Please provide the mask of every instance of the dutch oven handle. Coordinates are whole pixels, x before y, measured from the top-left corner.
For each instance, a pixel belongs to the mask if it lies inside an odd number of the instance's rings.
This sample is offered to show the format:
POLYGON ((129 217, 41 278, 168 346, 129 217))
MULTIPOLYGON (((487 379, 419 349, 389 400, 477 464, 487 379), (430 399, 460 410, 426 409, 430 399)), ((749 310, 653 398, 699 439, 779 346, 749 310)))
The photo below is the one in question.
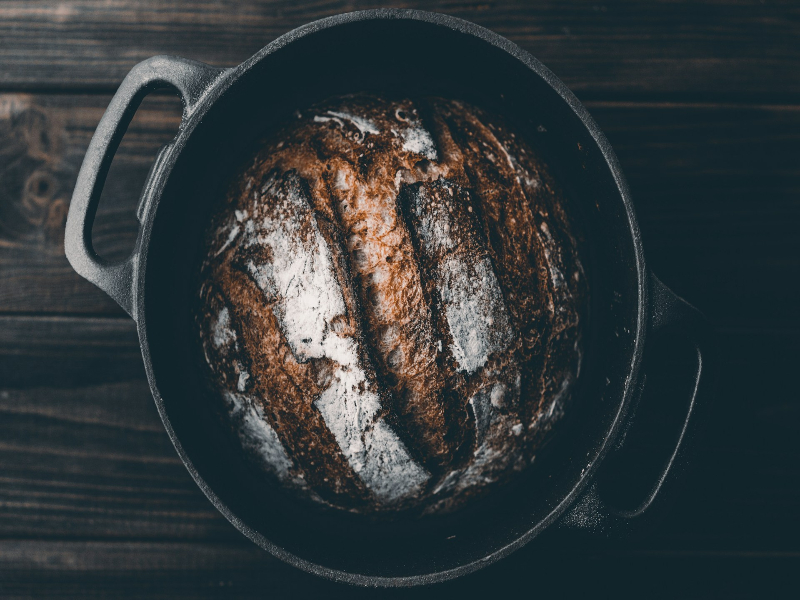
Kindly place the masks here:
POLYGON ((714 354, 714 340, 709 323, 699 311, 677 295, 650 273, 649 278, 649 291, 651 311, 646 339, 650 339, 658 332, 672 330, 690 342, 692 350, 696 355, 695 369, 691 376, 691 390, 686 412, 674 446, 650 490, 635 509, 623 510, 613 507, 603 499, 596 480, 561 520, 562 527, 599 533, 606 537, 626 537, 635 532, 643 530, 643 525, 652 521, 651 517, 657 517, 657 511, 650 510, 657 498, 664 497, 664 488, 674 486, 680 472, 686 469, 689 450, 698 429, 698 423, 709 402, 713 386, 712 365, 714 354))
POLYGON ((128 73, 112 99, 96 130, 87 150, 73 194, 67 219, 65 238, 65 252, 68 260, 77 273, 104 291, 134 318, 133 287, 139 239, 130 256, 122 262, 110 263, 96 253, 92 244, 92 229, 100 197, 111 162, 129 124, 144 97, 153 90, 173 86, 181 95, 184 105, 181 127, 192 114, 197 104, 223 70, 193 60, 170 56, 156 56, 139 63, 128 73))

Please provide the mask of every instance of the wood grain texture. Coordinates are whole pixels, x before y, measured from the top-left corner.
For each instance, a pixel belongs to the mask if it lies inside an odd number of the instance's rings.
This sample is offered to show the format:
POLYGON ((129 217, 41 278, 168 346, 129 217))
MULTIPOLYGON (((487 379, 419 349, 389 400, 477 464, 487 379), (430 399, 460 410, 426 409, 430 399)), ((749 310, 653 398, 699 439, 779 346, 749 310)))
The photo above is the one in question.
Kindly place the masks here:
MULTIPOLYGON (((665 0, 654 2, 587 3, 580 0, 525 3, 508 0, 439 0, 435 2, 405 1, 392 3, 395 7, 420 8, 465 18, 504 35, 540 59, 579 94, 683 94, 716 96, 726 94, 762 97, 766 94, 797 97, 800 86, 795 67, 800 56, 800 8, 790 2, 674 2, 665 0)), ((223 67, 238 64, 280 35, 309 21, 343 12, 378 7, 385 3, 358 0, 298 3, 285 0, 260 0, 244 3, 229 0, 188 4, 177 0, 159 1, 44 0, 35 2, 7 1, 0 4, 0 83, 5 89, 84 89, 88 86, 112 90, 136 62, 160 53, 178 54, 223 67)))
MULTIPOLYGON (((800 138, 800 107, 779 105, 589 102, 587 106, 615 148, 630 185, 643 232, 648 261, 665 282, 694 302, 719 325, 748 323, 799 324, 793 297, 772 284, 800 274, 800 221, 800 164, 795 157, 800 138), (775 288, 769 311, 761 310, 765 286, 775 288)), ((48 95, 0 94, 0 133, 8 142, 0 153, 0 312, 95 314, 124 314, 108 297, 74 273, 63 255, 63 229, 70 196, 88 141, 110 98, 106 95, 48 95), (47 134, 48 146, 43 149, 42 134, 47 134), (41 183, 46 182, 47 190, 39 193, 41 183)), ((141 187, 157 149, 172 138, 180 118, 178 101, 172 96, 151 96, 140 109, 116 156, 100 206, 93 236, 98 252, 111 259, 122 259, 133 245, 137 228, 134 212, 141 187)))
MULTIPOLYGON (((20 317, 0 316, 0 538, 38 538, 226 542, 244 539, 211 506, 185 471, 164 432, 147 386, 131 320, 123 319, 89 319, 81 317, 20 317)), ((721 332, 722 363, 739 376, 722 379, 717 397, 724 407, 707 427, 690 480, 685 486, 692 493, 680 495, 669 519, 641 547, 649 551, 749 551, 770 549, 783 552, 795 551, 800 529, 795 513, 800 497, 800 450, 797 401, 783 392, 793 384, 792 365, 800 347, 800 328, 768 332, 749 329, 728 329, 721 332), (754 362, 752 348, 760 349, 761 358, 754 362), (762 373, 769 367, 773 375, 766 381, 762 373)), ((671 350, 665 350, 651 378, 657 382, 648 402, 671 403, 671 350)))
POLYGON ((198 490, 178 458, 163 429, 148 388, 133 322, 125 319, 99 319, 0 317, 0 508, 1 537, 20 536, 171 538, 229 539, 238 536, 198 490))
MULTIPOLYGON (((111 299, 76 274, 65 259, 63 246, 64 230, 70 197, 89 141, 111 97, 107 95, 49 95, 3 94, 0 98, 0 205, 0 312, 43 312, 124 314, 111 299)), ((93 234, 95 249, 110 260, 124 259, 133 246, 138 226, 135 216, 135 208, 148 171, 158 149, 175 135, 180 119, 180 102, 175 96, 149 95, 138 111, 115 157, 101 199, 93 234)))
MULTIPOLYGON (((800 563, 800 406, 795 373, 800 350, 797 283, 800 279, 800 165, 796 159, 800 135, 800 9, 796 3, 723 0, 598 3, 448 0, 425 4, 425 8, 467 18, 509 37, 543 61, 582 98, 618 153, 636 204, 649 265, 671 287, 702 309, 720 329, 721 370, 716 402, 687 480, 670 511, 649 535, 628 545, 562 550, 547 535, 499 564, 461 581, 414 593, 414 597, 482 597, 534 591, 546 596, 740 598, 791 595, 800 563)), ((327 583, 286 567, 249 543, 213 509, 181 465, 161 425, 146 383, 134 325, 109 298, 76 275, 63 257, 63 226, 74 181, 90 138, 117 85, 135 62, 166 51, 224 66, 235 65, 279 35, 314 18, 377 5, 371 2, 233 2, 17 0, 0 3, 0 328, 0 593, 4 598, 55 597, 374 597, 374 593, 327 583)), ((179 102, 170 96, 150 95, 140 109, 113 164, 93 236, 104 257, 123 258, 137 231, 133 208, 157 148, 172 138, 179 121, 179 102)), ((674 401, 669 368, 674 365, 668 346, 657 357, 646 402, 674 401)))
MULTIPOLYGON (((375 590, 325 583, 268 558, 254 548, 237 544, 81 542, 4 540, 0 542, 0 578, 5 598, 55 597, 76 598, 225 598, 376 598, 375 590)), ((427 589, 380 591, 381 598, 415 597, 424 599, 489 597, 534 590, 543 596, 574 597, 591 594, 596 597, 616 597, 627 587, 648 598, 744 598, 778 593, 792 581, 788 573, 800 563, 798 554, 756 552, 746 556, 721 552, 676 554, 672 552, 585 552, 577 555, 560 552, 535 553, 525 550, 478 574, 427 589), (663 573, 681 574, 634 586, 626 586, 632 571, 650 577, 663 573), (518 572, 525 569, 522 587, 518 572)))

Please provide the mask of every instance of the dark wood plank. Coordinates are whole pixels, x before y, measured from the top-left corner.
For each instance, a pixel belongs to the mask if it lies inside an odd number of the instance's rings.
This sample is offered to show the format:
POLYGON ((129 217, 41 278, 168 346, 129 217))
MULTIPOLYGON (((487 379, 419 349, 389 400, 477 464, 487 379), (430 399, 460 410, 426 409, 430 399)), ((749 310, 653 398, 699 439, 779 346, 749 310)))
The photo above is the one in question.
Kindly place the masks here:
MULTIPOLYGON (((146 383, 131 320, 111 318, 16 317, 6 316, 0 318, 0 538, 47 538, 104 540, 236 541, 242 538, 216 511, 197 488, 178 459, 160 423, 146 383)), ((793 366, 800 349, 800 329, 771 331, 735 329, 721 331, 722 369, 718 399, 697 452, 695 466, 669 517, 639 546, 639 551, 796 551, 800 530, 796 508, 800 500, 800 443, 796 394, 787 394, 794 382, 793 366)), ((656 383, 680 377, 668 352, 656 366, 667 370, 656 383)), ((646 401, 679 402, 665 390, 646 401)))
MULTIPOLYGON (((63 242, 67 210, 78 172, 91 137, 110 99, 108 95, 96 96, 0 94, 0 254, 0 311, 124 314, 110 298, 75 274, 64 257, 63 242)), ((146 98, 136 115, 112 164, 93 233, 95 248, 109 259, 123 259, 133 246, 138 224, 135 218, 135 207, 149 168, 158 148, 175 136, 180 118, 180 100, 168 95, 152 95, 146 98)))
POLYGON ((44 386, 51 388, 67 389, 82 385, 88 386, 134 380, 141 381, 144 374, 134 322, 126 318, 93 318, 81 319, 57 317, 35 318, 16 316, 1 316, 0 321, 0 380, 5 389, 14 389, 44 386))
POLYGON ((527 548, 485 570, 456 581, 425 588, 377 591, 327 582, 287 567, 252 547, 230 544, 205 544, 4 540, 0 542, 0 580, 5 598, 55 597, 76 598, 172 598, 185 596, 199 598, 375 598, 482 598, 514 595, 556 597, 603 597, 694 598, 715 597, 734 598, 771 597, 786 590, 800 561, 797 553, 753 553, 745 556, 726 553, 684 553, 655 552, 640 554, 613 550, 600 553, 532 552, 527 548))
MULTIPOLYGON (((591 102, 587 105, 616 150, 628 178, 642 226, 648 261, 662 278, 721 325, 796 325, 800 323, 790 282, 800 276, 800 214, 800 164, 795 157, 800 138, 800 106, 766 105, 591 102), (763 292, 769 288, 772 300, 765 306, 763 292)), ((71 191, 89 139, 109 99, 107 95, 36 95, 0 94, 0 137, 9 141, 0 148, 0 312, 95 314, 123 314, 112 301, 73 272, 63 256, 63 228, 71 191)), ((113 164, 93 234, 98 251, 110 258, 123 258, 132 245, 137 226, 134 209, 142 183, 158 147, 171 139, 179 120, 179 101, 169 96, 150 96, 136 117, 113 164)))
MULTIPOLYGON (((442 0, 435 2, 406 1, 388 3, 393 6, 422 8, 466 18, 503 34, 538 57, 579 94, 634 94, 771 96, 798 96, 800 88, 796 67, 800 55, 798 5, 788 2, 671 2, 586 3, 579 0, 521 3, 510 1, 442 0)), ((107 3, 100 0, 67 1, 44 0, 36 2, 7 1, 0 4, 0 83, 4 89, 84 89, 88 87, 113 89, 136 62, 161 52, 183 55, 221 66, 237 65, 277 36, 314 19, 346 11, 376 7, 387 3, 364 1, 295 3, 285 0, 262 0, 246 3, 227 1, 208 3, 150 0, 107 3)))
POLYGON ((208 539, 239 539, 239 534, 220 516, 195 485, 178 458, 162 426, 147 385, 133 322, 126 319, 98 319, 2 317, 0 321, 0 526, 0 537, 19 536, 208 539))
MULTIPOLYGON (((793 392, 792 367, 800 353, 800 328, 772 330, 732 328, 718 330, 717 365, 718 386, 704 420, 693 456, 693 463, 682 485, 674 496, 674 504, 651 536, 641 540, 641 550, 724 552, 796 551, 800 525, 796 510, 800 502, 800 469, 796 463, 800 453, 800 439, 797 435, 800 413, 797 393, 793 392)), ((646 390, 642 403, 654 402, 681 406, 688 390, 675 382, 686 376, 674 354, 678 349, 666 345, 651 358, 647 370, 650 393, 646 390)))
POLYGON ((642 104, 614 103, 589 103, 588 107, 614 147, 630 185, 641 227, 648 264, 662 280, 705 312, 718 326, 798 326, 794 280, 800 279, 800 235, 800 163, 796 158, 800 135, 800 106, 715 104, 692 105, 664 103, 642 104))
POLYGON ((105 597, 128 598, 132 597, 171 598, 184 595, 194 597, 216 597, 233 594, 240 597, 285 597, 326 585, 276 560, 249 543, 205 543, 105 541, 72 541, 4 540, 0 543, 0 583, 4 598, 25 597, 73 597, 88 598, 105 597))
MULTIPOLYGON (((795 379, 800 340, 796 282, 800 277, 800 168, 796 150, 800 141, 800 6, 790 2, 657 0, 594 5, 576 0, 538 2, 445 0, 394 4, 451 13, 494 29, 538 56, 583 99, 617 151, 637 207, 649 264, 667 284, 705 311, 720 328, 719 390, 687 478, 671 509, 647 536, 626 544, 561 548, 553 531, 493 567, 461 580, 420 591, 390 591, 387 596, 482 598, 500 596, 748 598, 793 596, 800 562, 800 402, 795 379)), ((133 322, 104 294, 74 274, 63 256, 63 227, 70 196, 85 149, 113 91, 133 64, 156 53, 175 53, 226 67, 238 63, 279 35, 314 18, 379 5, 370 1, 296 3, 274 0, 180 3, 176 1, 16 0, 0 3, 0 112, 0 595, 5 598, 374 597, 375 592, 325 582, 282 564, 248 542, 213 509, 180 463, 161 425, 146 383, 133 322)), ((122 258, 134 242, 136 200, 155 151, 173 136, 181 111, 177 99, 154 94, 141 107, 114 162, 95 228, 95 246, 108 258, 122 258)), ((667 346, 650 365, 648 403, 678 402, 678 363, 667 346)))
POLYGON ((63 390, 48 388, 0 392, 0 436, 0 504, 0 529, 4 536, 37 537, 187 539, 235 539, 240 536, 215 510, 195 485, 175 453, 161 425, 145 382, 136 381, 63 390))

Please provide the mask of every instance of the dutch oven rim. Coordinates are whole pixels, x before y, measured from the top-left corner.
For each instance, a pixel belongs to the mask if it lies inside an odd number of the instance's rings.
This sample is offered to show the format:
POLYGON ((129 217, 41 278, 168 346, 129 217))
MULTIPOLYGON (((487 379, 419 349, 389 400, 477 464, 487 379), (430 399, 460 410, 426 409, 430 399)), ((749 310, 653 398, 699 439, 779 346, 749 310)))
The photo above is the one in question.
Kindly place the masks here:
MULTIPOLYGON (((128 298, 130 312, 136 322, 148 382, 163 424, 180 458, 196 483, 219 512, 249 539, 274 556, 304 571, 349 584, 392 587, 417 585, 448 580, 473 572, 504 557, 526 544, 555 521, 580 497, 618 436, 634 396, 642 360, 649 313, 649 284, 654 277, 646 269, 639 228, 626 182, 613 149, 587 110, 562 81, 532 55, 504 37, 476 24, 444 14, 410 9, 374 9, 338 14, 309 23, 286 33, 268 44, 244 62, 230 69, 219 69, 202 65, 213 76, 198 93, 190 107, 187 103, 179 133, 157 160, 143 197, 140 234, 130 262, 133 298, 128 298), (576 484, 544 518, 514 541, 482 558, 450 569, 419 575, 397 576, 376 576, 351 573, 316 564, 281 548, 239 519, 208 485, 186 453, 173 428, 155 379, 151 352, 148 341, 145 305, 145 276, 151 236, 159 199, 174 166, 193 131, 217 100, 259 62, 294 41, 324 30, 351 23, 372 20, 403 20, 420 21, 452 30, 478 39, 510 55, 546 82, 568 105, 592 137, 607 164, 625 209, 632 245, 637 291, 636 328, 630 363, 620 400, 610 428, 576 484)), ((171 60, 167 57, 154 57, 151 61, 171 60)))

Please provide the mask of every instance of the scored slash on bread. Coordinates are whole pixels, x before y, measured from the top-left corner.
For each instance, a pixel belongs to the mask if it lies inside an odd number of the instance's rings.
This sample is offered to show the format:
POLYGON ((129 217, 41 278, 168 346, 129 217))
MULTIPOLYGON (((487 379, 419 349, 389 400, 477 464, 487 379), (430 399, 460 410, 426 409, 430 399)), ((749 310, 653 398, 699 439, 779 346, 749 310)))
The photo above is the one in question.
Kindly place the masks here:
POLYGON ((462 103, 435 98, 416 103, 362 95, 339 98, 311 108, 269 138, 232 185, 229 195, 214 213, 200 274, 196 319, 212 387, 225 398, 220 405, 248 453, 289 486, 325 504, 359 512, 395 510, 415 505, 428 512, 450 510, 528 465, 562 412, 578 376, 582 320, 587 293, 577 242, 563 206, 563 196, 535 152, 496 119, 462 103))

